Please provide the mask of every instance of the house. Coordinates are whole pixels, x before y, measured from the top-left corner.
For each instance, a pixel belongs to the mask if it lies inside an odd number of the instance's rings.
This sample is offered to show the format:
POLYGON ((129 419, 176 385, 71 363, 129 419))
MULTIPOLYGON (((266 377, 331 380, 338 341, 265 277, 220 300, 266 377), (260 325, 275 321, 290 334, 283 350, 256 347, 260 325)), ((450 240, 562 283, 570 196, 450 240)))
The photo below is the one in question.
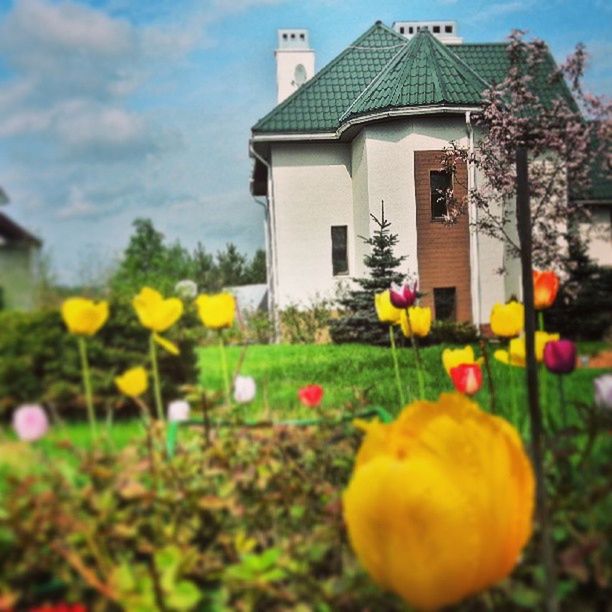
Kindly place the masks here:
MULTIPOLYGON (((455 22, 396 22, 391 29, 379 21, 314 76, 314 52, 310 49, 307 30, 280 30, 277 54, 278 106, 253 126, 249 150, 254 161, 250 189, 255 198, 265 198, 267 236, 269 298, 272 308, 282 308, 292 303, 307 303, 318 296, 330 298, 352 278, 367 274, 363 261, 368 249, 361 238, 374 231, 370 214, 379 216, 383 200, 386 214, 399 238, 395 254, 407 256, 403 272, 419 279, 420 289, 426 294, 423 302, 433 308, 434 316, 486 326, 492 306, 520 293, 520 268, 502 242, 475 231, 469 222, 478 212, 473 210, 452 226, 443 223, 438 192, 451 186, 451 176, 440 171, 440 152, 453 141, 466 148, 472 148, 476 136, 471 117, 481 109, 482 93, 489 84, 503 80, 509 67, 505 43, 463 44, 455 22)), ((459 166, 452 187, 459 197, 485 180, 475 168, 459 166)), ((550 69, 555 65, 549 55, 550 69)))
MULTIPOLYGON (((42 244, 40 240, 24 229, 4 213, 0 211, 0 309, 13 309, 28 310, 34 306, 35 298, 35 258, 42 244)), ((0 190, 0 203, 4 204, 9 201, 1 187, 0 190)))

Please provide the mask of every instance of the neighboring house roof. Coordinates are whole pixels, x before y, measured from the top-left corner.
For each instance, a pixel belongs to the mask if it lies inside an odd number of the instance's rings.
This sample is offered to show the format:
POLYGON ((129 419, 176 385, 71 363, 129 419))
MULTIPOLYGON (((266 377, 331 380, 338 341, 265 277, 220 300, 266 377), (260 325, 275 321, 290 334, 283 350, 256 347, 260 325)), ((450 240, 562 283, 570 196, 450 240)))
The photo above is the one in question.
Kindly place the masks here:
POLYGON ((13 243, 18 243, 31 246, 39 247, 43 244, 41 240, 30 233, 8 217, 5 213, 0 212, 0 242, 13 243))
MULTIPOLYGON (((480 105, 483 90, 491 84, 500 82, 506 78, 509 65, 506 43, 468 44, 445 45, 427 31, 422 31, 409 40, 378 22, 293 94, 253 126, 253 135, 335 133, 343 124, 356 116, 365 115, 393 108, 480 105)), ((574 103, 564 82, 549 83, 549 76, 555 68, 555 61, 548 53, 534 84, 537 95, 545 102, 560 96, 574 103)))
POLYGON ((263 310, 267 310, 267 284, 252 284, 242 286, 228 287, 224 290, 233 294, 236 299, 238 307, 241 312, 248 311, 263 310))

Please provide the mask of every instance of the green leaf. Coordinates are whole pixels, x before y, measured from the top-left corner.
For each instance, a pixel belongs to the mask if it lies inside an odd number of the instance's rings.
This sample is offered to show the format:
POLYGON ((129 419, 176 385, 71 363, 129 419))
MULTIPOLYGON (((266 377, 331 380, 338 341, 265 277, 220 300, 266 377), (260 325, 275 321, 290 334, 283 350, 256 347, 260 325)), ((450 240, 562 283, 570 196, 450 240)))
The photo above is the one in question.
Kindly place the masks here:
POLYGON ((192 609, 202 597, 201 592, 193 582, 184 580, 175 584, 172 593, 166 597, 166 603, 171 609, 180 611, 192 609))

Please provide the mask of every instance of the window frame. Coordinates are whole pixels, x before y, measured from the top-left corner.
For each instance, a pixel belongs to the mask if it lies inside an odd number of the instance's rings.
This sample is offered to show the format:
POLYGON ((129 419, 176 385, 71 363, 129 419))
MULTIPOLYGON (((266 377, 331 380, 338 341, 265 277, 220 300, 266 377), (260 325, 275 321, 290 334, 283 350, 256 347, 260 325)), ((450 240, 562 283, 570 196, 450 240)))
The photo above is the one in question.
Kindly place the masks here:
POLYGON ((434 315, 436 320, 442 321, 457 322, 457 289, 456 285, 451 287, 434 287, 433 290, 434 315), (447 297, 442 298, 441 292, 449 292, 452 296, 452 310, 449 317, 442 318, 438 314, 438 308, 439 300, 444 299, 446 301, 447 297))
POLYGON ((348 276, 350 273, 348 235, 348 225, 332 225, 330 229, 331 247, 332 271, 332 276, 348 276), (338 253, 338 247, 336 243, 337 237, 337 230, 344 230, 344 245, 339 245, 343 250, 343 258, 340 262, 346 265, 341 267, 337 265, 338 259, 336 256, 338 253))
MULTIPOLYGON (((448 188, 452 190, 454 189, 454 177, 452 173, 437 169, 429 169, 429 186, 430 198, 431 218, 431 222, 438 223, 445 221, 444 215, 440 216, 434 216, 434 207, 432 187, 432 175, 450 176, 450 183, 448 188)), ((436 191, 440 191, 439 187, 436 191)))

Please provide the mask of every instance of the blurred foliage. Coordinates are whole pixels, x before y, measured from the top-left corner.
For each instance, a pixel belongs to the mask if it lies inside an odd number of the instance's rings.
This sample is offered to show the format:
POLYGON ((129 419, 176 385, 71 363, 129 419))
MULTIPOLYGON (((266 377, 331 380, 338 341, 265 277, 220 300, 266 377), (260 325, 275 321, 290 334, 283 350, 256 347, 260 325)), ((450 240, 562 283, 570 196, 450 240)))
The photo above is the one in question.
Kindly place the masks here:
POLYGON ((332 303, 328 300, 318 299, 305 306, 294 304, 285 307, 279 314, 281 330, 281 341, 291 344, 310 344, 324 341, 328 339, 328 327, 330 320, 332 303))
MULTIPOLYGON (((426 338, 421 339, 421 343, 425 345, 446 344, 451 344, 463 345, 477 342, 479 336, 477 328, 472 324, 468 322, 459 322, 439 320, 433 320, 430 333, 426 338)), ((404 344, 409 344, 405 339, 404 344)))
MULTIPOLYGON (((0 598, 20 610, 47 601, 79 601, 96 610, 163 610, 250 611, 301 610, 305 611, 406 610, 400 600, 378 589, 359 567, 349 547, 342 519, 341 493, 348 481, 360 435, 351 425, 314 428, 277 427, 224 429, 206 434, 202 427, 181 431, 177 455, 166 457, 163 427, 154 424, 144 435, 120 451, 80 451, 67 442, 58 443, 53 462, 41 460, 41 447, 23 446, 20 475, 14 469, 0 471, 6 494, 0 500, 0 598)), ((610 415, 583 405, 577 426, 552 431, 546 467, 550 491, 562 610, 603 611, 611 596, 611 549, 606 537, 612 527, 612 510, 609 489, 610 415)), ((539 609, 542 577, 536 533, 512 576, 495 588, 452 609, 462 612, 539 609)))
POLYGON ((148 285, 154 287, 166 295, 173 293, 177 282, 188 278, 196 283, 200 292, 217 292, 226 287, 266 282, 266 269, 265 254, 263 250, 258 250, 251 260, 237 250, 236 246, 231 243, 227 244, 225 251, 220 251, 214 256, 206 251, 203 245, 199 244, 192 254, 178 242, 169 245, 165 242, 163 234, 157 230, 149 219, 136 219, 133 224, 134 232, 119 264, 109 281, 111 294, 115 296, 130 296, 138 292, 142 286, 148 285))
MULTIPOLYGON (((68 333, 57 310, 46 310, 31 313, 0 312, 0 421, 8 418, 8 412, 21 402, 41 402, 65 416, 85 417, 85 407, 76 339, 68 333)), ((87 339, 96 410, 103 415, 109 410, 118 410, 117 416, 134 414, 132 403, 118 395, 113 378, 129 367, 143 365, 148 368, 148 331, 141 327, 130 303, 122 299, 110 303, 111 317, 96 336, 87 339)), ((164 396, 169 400, 180 396, 179 387, 195 378, 195 345, 205 333, 192 307, 186 309, 182 325, 175 326, 166 335, 180 346, 181 354, 177 358, 160 349, 159 354, 164 396)))

